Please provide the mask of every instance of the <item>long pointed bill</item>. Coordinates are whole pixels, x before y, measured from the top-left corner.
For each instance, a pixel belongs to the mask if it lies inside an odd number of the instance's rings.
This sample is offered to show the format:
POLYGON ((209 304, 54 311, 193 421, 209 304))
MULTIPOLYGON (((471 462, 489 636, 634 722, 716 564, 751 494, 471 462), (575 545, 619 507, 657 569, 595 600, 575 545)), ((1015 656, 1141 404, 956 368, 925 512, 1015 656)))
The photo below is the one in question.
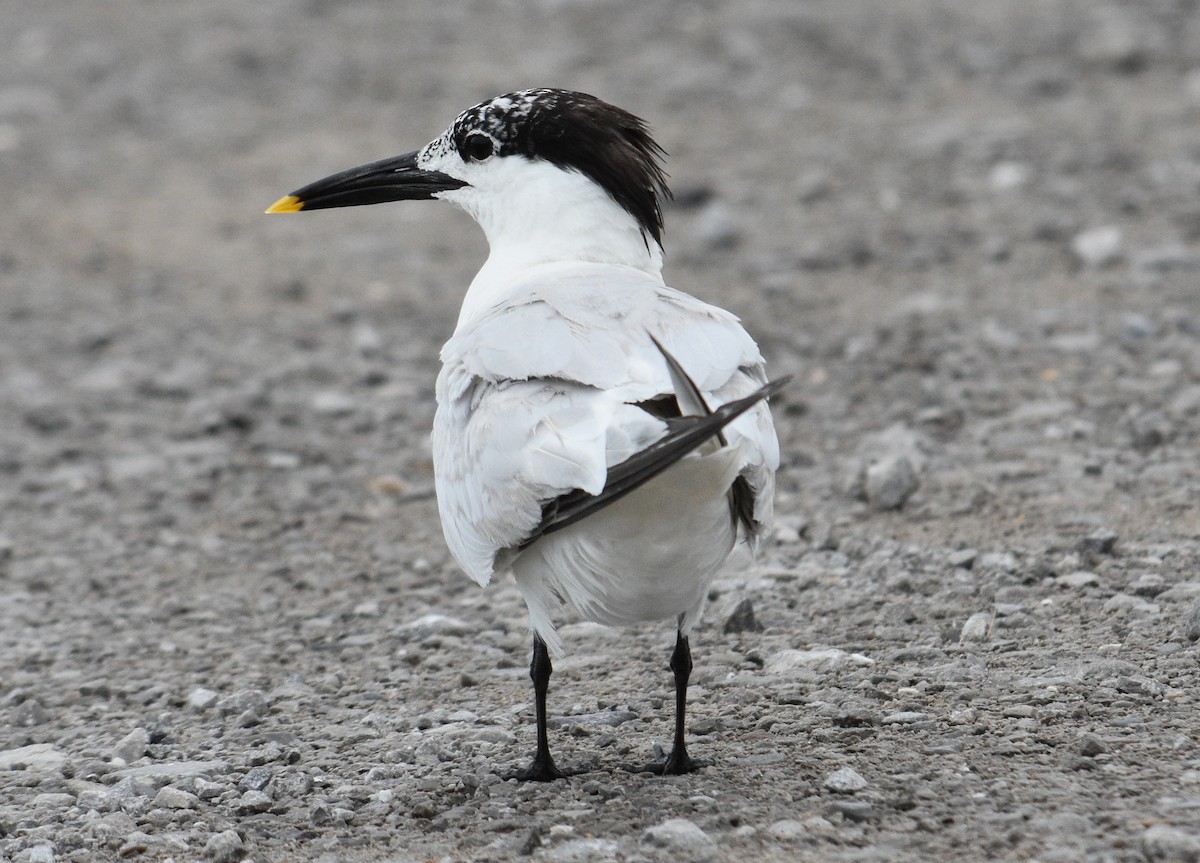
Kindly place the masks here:
POLYGON ((417 168, 417 151, 407 154, 366 164, 343 171, 312 183, 282 198, 265 211, 269 214, 298 212, 304 210, 365 205, 390 201, 431 199, 439 192, 461 188, 468 184, 441 172, 417 168))

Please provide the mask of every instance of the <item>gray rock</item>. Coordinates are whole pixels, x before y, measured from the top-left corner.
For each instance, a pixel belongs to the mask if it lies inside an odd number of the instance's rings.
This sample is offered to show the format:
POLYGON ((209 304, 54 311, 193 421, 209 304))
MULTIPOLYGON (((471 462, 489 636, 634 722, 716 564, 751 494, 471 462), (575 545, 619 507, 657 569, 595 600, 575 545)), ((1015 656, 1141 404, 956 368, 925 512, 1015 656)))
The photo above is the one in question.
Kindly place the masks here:
POLYGON ((989 612, 977 612, 969 617, 964 623, 960 633, 960 642, 966 643, 987 641, 991 637, 993 618, 993 614, 989 612))
POLYGON ((157 787, 191 777, 230 772, 228 762, 217 760, 210 761, 178 762, 159 763, 113 771, 110 775, 118 780, 128 778, 141 782, 147 782, 157 787))
POLYGON ((1071 241, 1071 251, 1082 265, 1093 268, 1102 268, 1113 264, 1121 259, 1123 238, 1121 230, 1114 226, 1103 226, 1079 232, 1071 241))
POLYGON ((202 711, 207 710, 216 705, 220 698, 219 693, 212 690, 200 687, 194 690, 188 695, 186 702, 187 706, 193 710, 202 711))
POLYGON ((274 802, 270 795, 262 791, 251 790, 245 792, 238 801, 236 805, 237 811, 242 814, 250 814, 264 812, 270 809, 274 802))
POLYGON ((975 563, 978 557, 978 552, 974 549, 969 548, 956 551, 950 554, 947 558, 947 562, 952 566, 965 569, 971 569, 975 563))
POLYGON ((836 648, 819 648, 811 650, 786 649, 770 656, 764 664, 764 672, 771 674, 781 674, 797 668, 809 668, 828 671, 853 666, 861 666, 873 664, 873 660, 860 654, 851 654, 836 648))
POLYGON ((1179 828, 1165 824, 1156 824, 1145 831, 1139 839, 1139 848, 1144 858, 1150 863, 1200 863, 1200 840, 1194 835, 1179 828))
POLYGON ((982 555, 978 562, 979 567, 986 570, 999 571, 1013 573, 1019 568, 1019 564, 1016 558, 1012 553, 1006 552, 990 552, 982 555))
POLYGON ((1133 594, 1152 598, 1167 590, 1167 586, 1162 576, 1157 573, 1147 572, 1139 575, 1128 587, 1128 591, 1133 594))
POLYGON ((1085 734, 1080 738, 1077 746, 1077 750, 1080 755, 1089 758, 1093 758, 1108 751, 1108 746, 1101 738, 1093 734, 1085 734))
POLYGON ((150 741, 148 731, 144 728, 139 727, 134 729, 117 743, 113 750, 115 755, 121 758, 127 763, 135 761, 144 756, 148 750, 150 741))
POLYGON ((583 727, 615 727, 638 718, 638 714, 631 711, 605 711, 589 714, 580 714, 550 718, 547 723, 549 727, 556 728, 576 726, 583 727))
POLYGON ((1133 446, 1140 451, 1145 452, 1158 448, 1169 442, 1174 438, 1175 430, 1173 423, 1165 414, 1158 410, 1147 410, 1135 414, 1129 422, 1129 427, 1133 446))
POLYGON ((53 845, 47 843, 35 845, 27 850, 24 860, 28 863, 53 863, 58 859, 55 853, 55 849, 53 845))
POLYGON ((14 712, 13 720, 16 727, 28 728, 44 725, 50 717, 48 713, 39 701, 35 699, 28 699, 20 704, 14 712))
POLYGON ((830 806, 829 811, 842 814, 845 818, 851 821, 860 822, 871 820, 876 814, 873 805, 867 801, 847 800, 834 800, 830 806))
POLYGON ((230 786, 224 783, 214 782, 198 776, 193 782, 193 786, 196 796, 203 800, 211 800, 216 798, 230 789, 230 786))
POLYGON ((24 769, 40 773, 54 772, 61 768, 67 757, 65 753, 58 749, 52 744, 41 743, 0 751, 0 770, 24 769))
POLYGON ((272 780, 274 776, 274 770, 268 767, 262 766, 253 768, 246 773, 238 784, 238 788, 243 791, 253 790, 256 791, 262 791, 272 780))
POLYGON ((844 767, 830 774, 824 781, 824 787, 837 793, 854 793, 867 787, 868 781, 851 767, 844 767))
POLYGON ((1100 580, 1096 573, 1088 571, 1075 571, 1057 578, 1056 582, 1064 587, 1072 589, 1079 589, 1098 584, 1100 580))
POLYGON ((242 838, 235 830, 227 830, 211 836, 205 845, 204 852, 205 856, 217 863, 237 863, 245 857, 246 851, 242 838))
POLYGON ((268 704, 267 697, 263 692, 256 690, 244 690, 233 694, 219 701, 216 706, 219 713, 223 716, 236 716, 249 712, 261 715, 266 712, 268 704))
POLYGON ((876 510, 888 510, 900 508, 919 487, 920 483, 913 462, 905 455, 888 454, 873 461, 864 469, 862 484, 863 492, 869 504, 876 510))
POLYGON ((353 397, 343 392, 330 390, 317 393, 312 397, 310 404, 314 413, 324 416, 337 417, 350 415, 356 410, 357 404, 353 397))
POLYGON ((575 839, 540 850, 536 859, 553 863, 605 863, 618 860, 618 844, 614 841, 597 838, 575 839))
POLYGON ((1200 598, 1191 607, 1184 616, 1180 628, 1180 632, 1183 637, 1190 641, 1195 641, 1200 640, 1200 598))
POLYGON ((1119 535, 1107 528, 1099 528, 1086 536, 1080 541, 1079 546, 1081 551, 1099 554, 1112 554, 1119 535))
POLYGON ((931 718, 930 714, 916 711, 900 711, 885 716, 882 721, 883 724, 914 724, 926 721, 931 718))
POLYGON ((645 843, 659 848, 668 849, 673 853, 686 855, 686 859, 699 859, 706 858, 714 853, 717 847, 715 841, 694 823, 686 819, 669 819, 645 831, 642 838, 645 843))
POLYGON ((162 786, 152 800, 153 806, 170 809, 196 809, 199 804, 198 796, 187 791, 171 786, 162 786))
POLYGON ((741 600, 725 620, 722 630, 727 634, 733 634, 745 632, 760 632, 764 629, 755 616, 752 601, 748 597, 741 600))
POLYGON ((1147 601, 1139 597, 1123 593, 1117 593, 1103 604, 1103 611, 1125 615, 1150 615, 1159 613, 1161 609, 1159 605, 1147 601))

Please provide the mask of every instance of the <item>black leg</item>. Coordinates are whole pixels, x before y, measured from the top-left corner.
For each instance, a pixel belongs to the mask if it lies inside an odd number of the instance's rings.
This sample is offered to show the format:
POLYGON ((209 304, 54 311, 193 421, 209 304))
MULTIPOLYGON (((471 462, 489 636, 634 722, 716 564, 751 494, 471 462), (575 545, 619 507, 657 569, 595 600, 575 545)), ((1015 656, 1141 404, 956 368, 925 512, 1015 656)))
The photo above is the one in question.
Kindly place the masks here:
POLYGON ((674 741, 672 751, 663 764, 661 772, 665 775, 680 775, 695 771, 699 767, 687 754, 685 740, 685 714, 688 683, 693 666, 688 638, 679 631, 669 667, 674 672, 676 695, 676 707, 674 741))
POLYGON ((524 781, 552 781, 566 776, 557 768, 549 752, 546 702, 549 681, 552 671, 552 666, 546 643, 535 633, 530 675, 534 685, 535 697, 537 733, 537 746, 533 762, 529 768, 513 772, 509 777, 524 781))

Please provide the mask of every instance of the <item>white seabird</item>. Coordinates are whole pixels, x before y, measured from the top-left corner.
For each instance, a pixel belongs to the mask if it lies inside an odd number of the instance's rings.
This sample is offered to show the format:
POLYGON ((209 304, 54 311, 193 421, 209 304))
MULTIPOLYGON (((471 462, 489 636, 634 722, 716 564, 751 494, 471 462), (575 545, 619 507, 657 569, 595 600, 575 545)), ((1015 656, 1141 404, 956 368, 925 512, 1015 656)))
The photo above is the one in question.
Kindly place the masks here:
POLYGON ((677 686, 673 751, 651 769, 672 775, 695 770, 683 739, 686 690, 692 663, 688 636, 700 618, 710 584, 742 532, 752 546, 765 534, 771 517, 778 446, 766 398, 784 382, 768 383, 760 350, 733 314, 664 285, 661 200, 668 195, 659 148, 640 119, 591 95, 556 89, 532 89, 500 96, 464 111, 442 135, 413 153, 352 168, 301 188, 267 209, 268 214, 436 197, 459 205, 481 224, 491 254, 467 290, 455 332, 443 348, 432 439, 436 490, 445 537, 456 561, 480 586, 510 567, 531 614, 538 743, 532 767, 512 774, 522 779, 549 780, 564 776, 549 754, 545 700, 554 655, 563 653, 553 616, 566 605, 585 619, 614 626, 670 618, 678 625, 671 665, 677 686))

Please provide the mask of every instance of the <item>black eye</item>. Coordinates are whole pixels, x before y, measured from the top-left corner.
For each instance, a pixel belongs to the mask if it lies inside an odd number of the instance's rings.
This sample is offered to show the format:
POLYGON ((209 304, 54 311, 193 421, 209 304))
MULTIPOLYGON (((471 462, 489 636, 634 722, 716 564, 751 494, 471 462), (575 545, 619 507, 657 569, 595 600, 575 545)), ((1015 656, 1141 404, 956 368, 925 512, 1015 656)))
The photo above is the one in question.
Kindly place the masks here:
POLYGON ((492 140, 488 136, 481 134, 471 134, 465 140, 462 147, 463 154, 467 158, 476 161, 482 161, 493 155, 494 147, 492 140))

